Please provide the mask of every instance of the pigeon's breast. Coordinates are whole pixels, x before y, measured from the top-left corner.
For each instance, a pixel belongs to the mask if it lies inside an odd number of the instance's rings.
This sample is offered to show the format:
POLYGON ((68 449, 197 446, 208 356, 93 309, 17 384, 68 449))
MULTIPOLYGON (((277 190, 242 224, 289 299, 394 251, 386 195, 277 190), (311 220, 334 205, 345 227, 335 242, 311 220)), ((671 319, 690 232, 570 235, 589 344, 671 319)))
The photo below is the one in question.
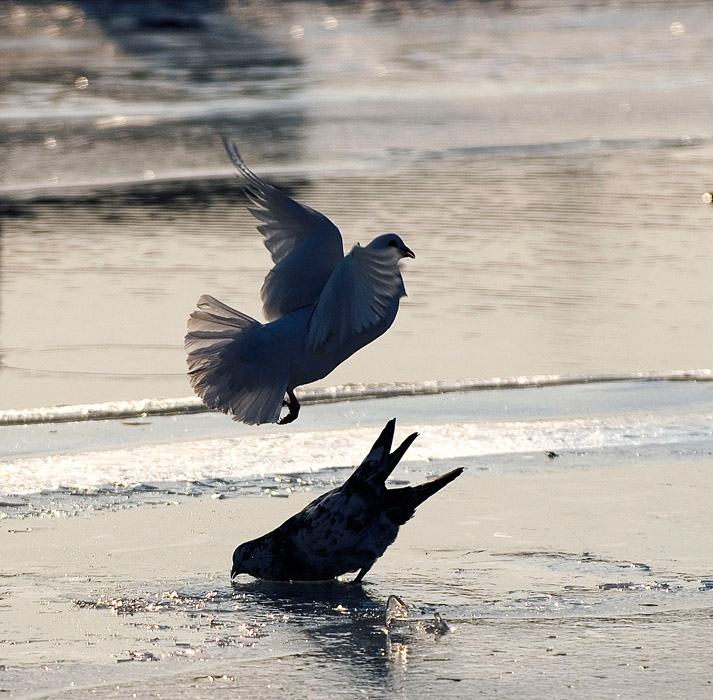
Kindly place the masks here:
POLYGON ((351 337, 347 341, 336 347, 332 347, 328 344, 319 348, 311 350, 306 347, 307 324, 305 324, 305 332, 300 350, 293 358, 288 386, 292 388, 317 381, 328 375, 340 364, 360 349, 373 341, 386 332, 395 320, 399 305, 399 298, 394 298, 390 305, 384 320, 379 324, 351 337))

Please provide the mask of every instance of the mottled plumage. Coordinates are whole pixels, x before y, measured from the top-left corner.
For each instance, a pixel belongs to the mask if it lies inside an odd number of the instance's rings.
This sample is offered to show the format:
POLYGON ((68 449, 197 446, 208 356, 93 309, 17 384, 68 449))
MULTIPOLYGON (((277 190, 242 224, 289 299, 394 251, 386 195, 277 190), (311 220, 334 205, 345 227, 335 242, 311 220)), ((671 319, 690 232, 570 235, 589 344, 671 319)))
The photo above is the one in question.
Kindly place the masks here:
POLYGON ((328 580, 353 571, 360 571, 353 583, 359 583, 374 563, 395 540, 400 526, 410 519, 419 505, 462 473, 463 469, 459 468, 418 486, 386 489, 385 482, 418 434, 412 434, 394 451, 390 453, 395 427, 395 419, 388 423, 363 462, 342 486, 318 497, 299 513, 268 534, 240 545, 234 552, 231 578, 245 572, 258 578, 274 580, 328 580))
POLYGON ((253 206, 249 210, 261 223, 257 226, 275 264, 265 278, 261 293, 264 314, 269 323, 263 324, 208 295, 201 296, 189 320, 185 340, 189 378, 196 394, 210 407, 231 414, 233 418, 250 424, 291 422, 298 416, 300 405, 294 394, 295 387, 322 379, 349 356, 384 333, 391 326, 397 314, 400 298, 406 294, 399 268, 400 259, 415 256, 397 234, 383 234, 364 247, 357 244, 345 257, 341 234, 335 225, 320 213, 302 205, 257 177, 243 162, 235 144, 224 141, 229 157, 247 182, 246 193, 253 206), (289 408, 287 415, 280 420, 282 404, 289 408))

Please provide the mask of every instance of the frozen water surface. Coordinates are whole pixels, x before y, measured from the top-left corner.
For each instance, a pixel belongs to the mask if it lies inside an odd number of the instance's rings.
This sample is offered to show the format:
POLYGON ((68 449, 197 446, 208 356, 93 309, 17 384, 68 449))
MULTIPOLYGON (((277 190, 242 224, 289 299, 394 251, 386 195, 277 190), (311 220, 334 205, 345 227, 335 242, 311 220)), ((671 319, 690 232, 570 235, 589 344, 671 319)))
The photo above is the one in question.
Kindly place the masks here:
POLYGON ((710 207, 700 197, 711 189, 712 17, 708 3, 317 3, 202 3, 105 3, 78 0, 64 3, 11 2, 0 6, 0 423, 0 691, 10 698, 294 698, 434 698, 709 698, 713 660, 710 476, 713 415, 710 369, 713 244, 710 207), (220 145, 221 132, 236 137, 254 171, 335 220, 349 245, 386 231, 398 232, 419 257, 404 272, 409 295, 392 331, 336 371, 325 383, 443 388, 466 378, 559 378, 571 374, 585 383, 414 396, 307 405, 295 427, 251 429, 214 414, 190 414, 189 392, 181 343, 188 313, 205 291, 259 317, 258 290, 270 263, 220 145), (230 553, 240 539, 272 528, 320 491, 342 481, 388 418, 397 416, 399 432, 422 431, 395 479, 410 482, 462 463, 468 474, 416 516, 359 589, 338 583, 304 586, 228 580, 230 553), (409 615, 386 622, 390 595, 405 603, 409 615), (636 381, 651 372, 672 380, 691 367, 687 381, 636 381))

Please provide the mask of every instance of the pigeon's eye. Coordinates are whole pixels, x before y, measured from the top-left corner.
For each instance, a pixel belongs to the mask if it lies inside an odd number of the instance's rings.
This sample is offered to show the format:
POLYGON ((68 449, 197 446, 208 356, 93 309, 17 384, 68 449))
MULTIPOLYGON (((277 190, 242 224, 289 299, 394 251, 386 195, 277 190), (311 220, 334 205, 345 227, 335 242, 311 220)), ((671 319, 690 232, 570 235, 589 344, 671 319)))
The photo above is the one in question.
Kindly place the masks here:
POLYGON ((388 246, 393 247, 397 247, 398 244, 397 243, 395 240, 391 240, 388 244, 388 246))

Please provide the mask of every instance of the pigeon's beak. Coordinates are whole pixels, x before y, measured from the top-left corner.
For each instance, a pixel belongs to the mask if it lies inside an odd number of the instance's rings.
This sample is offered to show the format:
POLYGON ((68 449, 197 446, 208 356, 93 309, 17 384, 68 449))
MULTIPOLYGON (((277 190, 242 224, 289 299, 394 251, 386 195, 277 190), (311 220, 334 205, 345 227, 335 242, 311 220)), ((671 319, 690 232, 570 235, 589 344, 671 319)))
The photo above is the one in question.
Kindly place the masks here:
POLYGON ((409 248, 405 246, 404 246, 402 250, 402 253, 404 257, 408 257, 416 259, 415 258, 415 253, 409 248))

